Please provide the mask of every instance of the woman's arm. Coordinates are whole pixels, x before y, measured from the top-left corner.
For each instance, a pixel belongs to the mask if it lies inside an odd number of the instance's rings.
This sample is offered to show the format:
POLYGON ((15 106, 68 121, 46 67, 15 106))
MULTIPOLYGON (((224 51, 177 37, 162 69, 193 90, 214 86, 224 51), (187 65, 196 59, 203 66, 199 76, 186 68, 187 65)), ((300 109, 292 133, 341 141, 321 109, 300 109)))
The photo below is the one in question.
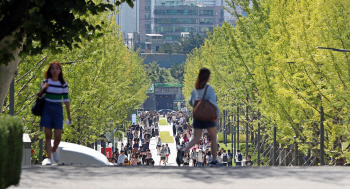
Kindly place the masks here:
POLYGON ((41 88, 40 90, 36 95, 40 97, 41 97, 44 92, 49 86, 49 85, 47 82, 45 83, 44 84, 41 88))
POLYGON ((69 123, 72 123, 72 121, 70 113, 70 105, 69 101, 65 102, 64 102, 66 109, 68 117, 69 123))
POLYGON ((188 101, 191 106, 193 107, 194 106, 194 102, 196 99, 195 100, 196 97, 194 95, 194 90, 196 89, 193 89, 191 93, 191 95, 188 101))

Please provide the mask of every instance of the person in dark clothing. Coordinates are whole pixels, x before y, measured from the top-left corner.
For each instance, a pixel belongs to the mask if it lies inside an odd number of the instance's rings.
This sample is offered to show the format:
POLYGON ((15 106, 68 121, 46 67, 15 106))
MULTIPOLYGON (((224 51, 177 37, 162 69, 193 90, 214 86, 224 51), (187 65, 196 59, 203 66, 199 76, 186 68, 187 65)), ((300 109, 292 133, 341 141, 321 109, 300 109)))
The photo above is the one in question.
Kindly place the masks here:
POLYGON ((180 145, 180 137, 178 133, 175 138, 176 144, 176 145, 180 145))
POLYGON ((177 148, 177 153, 176 162, 178 165, 179 167, 182 163, 183 165, 183 155, 184 157, 183 152, 181 149, 177 148))
POLYGON ((177 135, 176 134, 176 127, 174 122, 173 127, 173 136, 177 135))

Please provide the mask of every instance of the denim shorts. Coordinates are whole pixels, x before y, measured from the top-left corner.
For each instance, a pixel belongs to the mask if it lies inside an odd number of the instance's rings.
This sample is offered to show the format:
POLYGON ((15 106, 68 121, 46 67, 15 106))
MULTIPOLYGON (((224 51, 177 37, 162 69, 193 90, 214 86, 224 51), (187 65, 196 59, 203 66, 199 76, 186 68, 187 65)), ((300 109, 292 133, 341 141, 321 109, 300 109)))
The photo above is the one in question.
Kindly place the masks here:
POLYGON ((46 101, 45 100, 43 107, 41 118, 40 126, 52 129, 63 129, 63 112, 62 103, 57 103, 46 101))
POLYGON ((212 121, 204 121, 193 119, 193 128, 198 129, 207 129, 209 128, 214 127, 216 126, 216 122, 212 121))

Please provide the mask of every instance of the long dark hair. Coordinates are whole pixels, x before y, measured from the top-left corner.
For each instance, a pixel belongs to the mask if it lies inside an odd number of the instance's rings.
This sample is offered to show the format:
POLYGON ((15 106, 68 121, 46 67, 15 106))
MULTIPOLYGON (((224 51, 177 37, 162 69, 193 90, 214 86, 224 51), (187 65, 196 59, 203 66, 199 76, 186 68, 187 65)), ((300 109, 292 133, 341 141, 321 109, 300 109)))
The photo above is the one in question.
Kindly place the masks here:
POLYGON ((198 75, 197 82, 196 80, 195 87, 196 89, 200 89, 204 88, 204 87, 210 76, 210 70, 207 68, 204 68, 200 69, 200 71, 198 75))
POLYGON ((45 73, 45 78, 47 79, 52 78, 52 75, 50 71, 51 67, 56 64, 57 65, 59 66, 61 72, 59 74, 58 78, 61 84, 63 85, 65 82, 64 77, 63 79, 62 67, 60 63, 58 62, 51 62, 48 69, 45 73))

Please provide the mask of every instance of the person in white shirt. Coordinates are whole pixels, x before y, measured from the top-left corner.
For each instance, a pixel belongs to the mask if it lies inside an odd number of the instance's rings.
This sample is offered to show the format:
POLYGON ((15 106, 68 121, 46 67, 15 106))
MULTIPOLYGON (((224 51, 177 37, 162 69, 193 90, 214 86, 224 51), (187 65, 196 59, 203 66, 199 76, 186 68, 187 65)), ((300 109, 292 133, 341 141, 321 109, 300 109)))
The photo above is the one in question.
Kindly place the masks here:
POLYGON ((123 165, 125 158, 127 158, 126 154, 125 156, 125 151, 123 150, 121 150, 121 153, 118 158, 117 165, 123 165))
POLYGON ((220 151, 219 151, 216 157, 217 162, 220 164, 222 164, 221 153, 220 151))
POLYGON ((224 150, 221 156, 223 166, 227 166, 227 164, 229 156, 226 152, 226 150, 224 150))
POLYGON ((236 164, 236 166, 242 166, 242 163, 243 157, 240 151, 241 150, 237 150, 237 152, 235 156, 236 164))
POLYGON ((197 166, 199 167, 203 167, 204 157, 204 153, 203 153, 201 148, 200 148, 198 153, 196 161, 197 161, 197 166))

